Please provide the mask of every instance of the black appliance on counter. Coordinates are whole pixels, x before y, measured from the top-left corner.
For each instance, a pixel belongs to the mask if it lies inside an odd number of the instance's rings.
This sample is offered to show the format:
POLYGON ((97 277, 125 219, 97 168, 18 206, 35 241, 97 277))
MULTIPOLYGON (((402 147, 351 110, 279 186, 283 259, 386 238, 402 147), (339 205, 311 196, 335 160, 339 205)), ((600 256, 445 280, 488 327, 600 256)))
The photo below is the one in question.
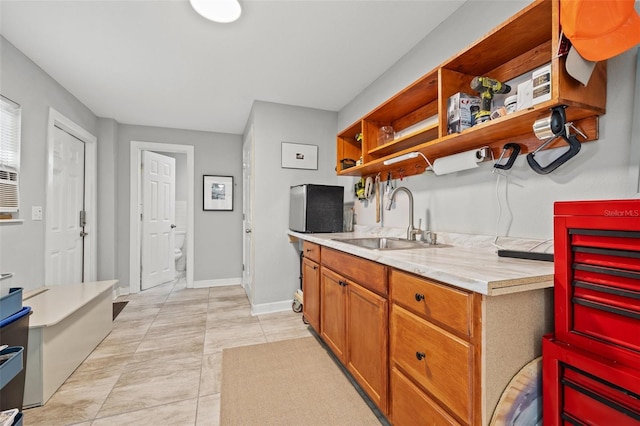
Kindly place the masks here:
POLYGON ((340 186, 319 185, 313 184, 305 184, 290 187, 289 230, 306 233, 320 233, 343 232, 344 187, 340 186))

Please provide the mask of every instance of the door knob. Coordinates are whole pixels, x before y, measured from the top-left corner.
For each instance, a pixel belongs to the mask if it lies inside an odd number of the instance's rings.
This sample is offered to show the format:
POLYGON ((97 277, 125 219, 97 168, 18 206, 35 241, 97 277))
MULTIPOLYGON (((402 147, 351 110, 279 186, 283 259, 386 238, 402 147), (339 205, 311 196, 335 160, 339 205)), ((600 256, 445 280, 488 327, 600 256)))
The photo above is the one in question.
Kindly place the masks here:
POLYGON ((83 231, 80 232, 80 237, 83 238, 88 235, 88 233, 83 231))
POLYGON ((175 224, 171 224, 170 228, 171 226, 171 229, 173 229, 177 227, 175 224))
POLYGON ((250 233, 253 231, 250 229, 245 229, 245 233, 249 234, 250 233))

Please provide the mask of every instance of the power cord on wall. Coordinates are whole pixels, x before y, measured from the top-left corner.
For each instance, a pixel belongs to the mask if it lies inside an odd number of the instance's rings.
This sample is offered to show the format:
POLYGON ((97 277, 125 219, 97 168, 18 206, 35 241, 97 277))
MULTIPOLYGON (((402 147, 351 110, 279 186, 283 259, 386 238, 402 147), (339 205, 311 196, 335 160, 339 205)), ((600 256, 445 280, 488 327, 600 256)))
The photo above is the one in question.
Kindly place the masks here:
MULTIPOLYGON (((499 234, 499 227, 503 209, 499 194, 499 188, 500 178, 504 176, 505 182, 505 200, 508 206, 508 188, 509 180, 507 175, 500 172, 494 167, 492 173, 496 173, 496 182, 495 191, 496 199, 498 206, 498 216, 496 220, 495 237, 492 243, 493 246, 501 250, 506 248, 498 244, 499 234)), ((527 250, 525 251, 532 252, 537 248, 546 243, 553 241, 553 239, 551 238, 540 242, 535 245, 527 250)), ((495 158, 492 151, 492 160, 494 160, 494 166, 496 163, 495 158)), ((547 252, 551 246, 548 246, 543 252, 547 252)))

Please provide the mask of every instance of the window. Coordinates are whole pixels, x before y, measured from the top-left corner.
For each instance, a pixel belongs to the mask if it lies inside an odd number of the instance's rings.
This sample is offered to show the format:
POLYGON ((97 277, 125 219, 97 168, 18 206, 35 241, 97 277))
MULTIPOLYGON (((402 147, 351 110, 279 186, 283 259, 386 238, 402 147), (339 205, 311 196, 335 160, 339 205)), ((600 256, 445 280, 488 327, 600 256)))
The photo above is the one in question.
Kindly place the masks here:
POLYGON ((21 118, 21 110, 20 106, 7 98, 0 95, 0 213, 15 212, 19 211, 19 181, 20 159, 20 140, 21 118))

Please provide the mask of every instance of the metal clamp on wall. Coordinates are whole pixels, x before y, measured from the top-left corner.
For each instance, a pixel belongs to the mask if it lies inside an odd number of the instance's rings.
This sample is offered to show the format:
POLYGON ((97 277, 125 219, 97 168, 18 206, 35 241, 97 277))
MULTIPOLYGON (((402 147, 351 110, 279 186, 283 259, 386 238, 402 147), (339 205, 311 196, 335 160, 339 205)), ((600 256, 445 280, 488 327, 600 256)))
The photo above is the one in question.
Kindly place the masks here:
POLYGON ((515 143, 508 143, 503 146, 503 149, 499 159, 494 164, 495 169, 505 170, 509 170, 513 165, 516 159, 520 152, 520 146, 515 143), (510 154, 506 163, 502 165, 500 162, 504 157, 508 150, 511 150, 511 154, 510 154))
POLYGON ((565 112, 566 105, 562 105, 552 108, 552 116, 542 119, 536 120, 533 125, 533 129, 535 136, 544 141, 536 150, 528 154, 526 158, 529 165, 534 171, 540 174, 547 174, 553 171, 573 157, 578 154, 581 148, 581 144, 575 135, 571 135, 569 131, 570 126, 586 139, 586 136, 575 127, 572 122, 567 123, 565 112), (540 165, 534 158, 537 153, 546 147, 558 138, 562 138, 568 145, 569 149, 560 156, 545 166, 540 165))

